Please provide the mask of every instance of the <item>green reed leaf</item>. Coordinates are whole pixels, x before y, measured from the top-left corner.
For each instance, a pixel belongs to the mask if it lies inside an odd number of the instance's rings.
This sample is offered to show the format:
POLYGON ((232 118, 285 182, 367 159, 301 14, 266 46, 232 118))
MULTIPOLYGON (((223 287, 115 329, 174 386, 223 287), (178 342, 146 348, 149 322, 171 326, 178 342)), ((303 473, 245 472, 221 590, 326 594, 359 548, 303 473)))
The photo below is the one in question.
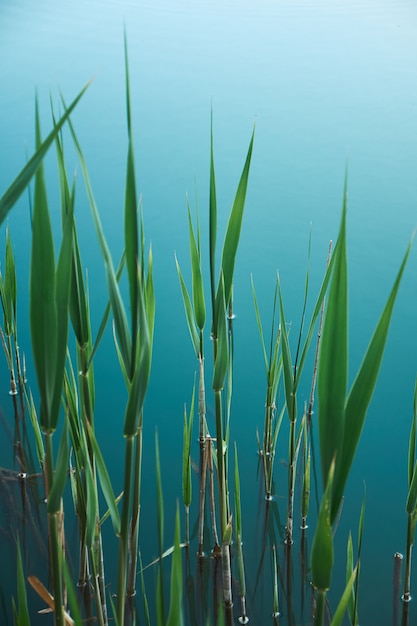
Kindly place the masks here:
POLYGON ((57 321, 56 328, 56 368, 54 380, 53 397, 51 419, 51 425, 54 430, 56 428, 59 414, 67 351, 69 319, 69 304, 71 275, 73 228, 73 205, 71 205, 65 221, 60 252, 57 265, 55 287, 55 297, 57 321))
POLYGON ((180 519, 178 503, 177 504, 175 523, 174 550, 172 559, 171 576, 170 599, 170 604, 166 626, 182 626, 184 622, 182 603, 183 586, 182 581, 183 577, 182 572, 182 567, 180 543, 180 519))
POLYGON ((30 619, 27 599, 26 586, 26 582, 23 569, 23 563, 19 539, 16 543, 17 553, 17 584, 18 604, 18 608, 16 612, 16 618, 15 622, 16 626, 30 626, 30 619))
MULTIPOLYGON (((335 519, 343 494, 344 489, 350 470, 364 424, 367 412, 375 387, 389 330, 393 309, 401 280, 411 249, 412 242, 410 242, 391 291, 368 347, 359 370, 353 383, 346 402, 345 417, 345 426, 341 453, 337 459, 334 490, 332 505, 332 520, 335 519)), ((334 361, 339 364, 339 358, 334 361)))
POLYGON ((182 275, 181 270, 176 256, 175 254, 175 259, 177 271, 180 283, 181 290, 183 302, 186 318, 188 328, 195 353, 198 359, 200 351, 200 343, 199 334, 196 326, 193 309, 190 297, 182 275))
POLYGON ((8 227, 6 230, 6 262, 4 284, 4 295, 5 303, 2 298, 5 323, 5 331, 8 336, 16 331, 16 318, 17 296, 17 288, 15 263, 9 229, 8 227))
MULTIPOLYGON (((324 319, 318 368, 318 395, 319 409, 318 416, 321 460, 323 483, 327 478, 331 463, 336 454, 336 464, 341 462, 343 437, 347 435, 345 427, 345 403, 347 384, 348 360, 348 291, 347 268, 346 237, 347 186, 345 179, 345 184, 341 222, 335 256, 332 278, 329 290, 327 309, 324 319)), ((332 503, 332 521, 340 503, 340 499, 335 499, 332 503)))
POLYGON ((52 486, 48 496, 47 507, 48 514, 56 514, 60 509, 61 499, 63 495, 67 478, 67 473, 69 462, 68 429, 67 422, 64 421, 60 444, 58 452, 55 471, 52 486))
POLYGON ((231 296, 235 261, 240 235, 244 209, 249 175, 255 130, 253 130, 246 159, 237 190, 229 218, 222 252, 221 267, 224 279, 224 289, 226 306, 228 306, 231 296))
POLYGON ((4 220, 8 213, 17 201, 40 166, 46 154, 56 137, 83 95, 91 82, 90 80, 68 107, 63 115, 43 142, 37 142, 36 151, 0 199, 0 225, 4 220))
POLYGON ((99 446, 92 428, 88 422, 87 425, 87 431, 89 440, 95 456, 96 465, 102 491, 108 507, 109 508, 112 521, 113 528, 116 535, 120 535, 120 517, 110 478, 99 446))
MULTIPOLYGON (((40 424, 43 431, 53 429, 50 413, 53 401, 54 385, 56 370, 57 314, 55 296, 55 260, 53 240, 48 208, 45 182, 42 164, 37 170, 35 182, 34 205, 32 231, 32 245, 30 269, 30 320, 33 354, 38 381, 41 404, 40 424)), ((37 146, 41 142, 38 106, 36 102, 36 128, 37 146)))
POLYGON ((284 310, 282 294, 280 286, 278 284, 280 306, 281 328, 281 337, 282 355, 284 378, 284 383, 285 397, 288 415, 290 422, 295 422, 297 417, 296 397, 294 391, 294 379, 290 348, 288 338, 288 334, 284 310))
POLYGON ((337 608, 335 612, 332 620, 329 626, 341 626, 343 619, 345 613, 349 603, 351 596, 356 577, 357 572, 357 568, 355 567, 345 587, 345 589, 340 600, 337 608))
MULTIPOLYGON (((94 539, 96 532, 96 525, 98 516, 97 503, 97 487, 93 473, 93 469, 88 451, 87 437, 86 432, 82 427, 82 437, 83 445, 81 453, 85 475, 85 498, 83 491, 82 495, 85 501, 85 508, 84 512, 85 518, 85 542, 89 550, 93 545, 94 539)), ((114 500, 114 508, 117 508, 116 500, 114 500)), ((109 507, 109 512, 111 516, 111 510, 109 507)), ((110 493, 109 498, 113 495, 110 493)))
POLYGON ((124 436, 127 437, 136 435, 139 425, 140 416, 142 411, 149 382, 151 369, 152 351, 152 345, 151 338, 149 333, 148 320, 145 308, 144 295, 142 288, 139 288, 139 339, 137 343, 137 352, 135 360, 133 378, 129 390, 124 422, 124 436))
MULTIPOLYGON (((198 328, 202 331, 205 325, 206 314, 203 283, 200 253, 196 241, 191 216, 190 208, 188 204, 189 235, 190 243, 190 251, 192 275, 192 291, 195 316, 198 328)), ((197 234, 199 239, 200 235, 198 230, 197 234)))
POLYGON ((219 391, 223 389, 229 362, 228 353, 228 342, 226 322, 226 306, 224 288, 223 274, 220 281, 220 296, 219 300, 220 304, 218 314, 218 329, 217 346, 215 358, 213 377, 212 387, 214 391, 219 391))
MULTIPOLYGON (((126 314, 118 286, 118 281, 115 273, 111 256, 104 233, 95 200, 84 156, 72 124, 69 119, 69 126, 80 163, 85 183, 91 211, 105 267, 109 299, 113 313, 116 331, 122 357, 127 372, 131 372, 131 343, 126 314)), ((64 106, 66 105, 63 99, 62 99, 64 106)))
POLYGON ((213 134, 213 114, 211 110, 210 144, 210 180, 209 203, 209 255, 210 277, 211 298, 212 306, 212 334, 217 337, 216 316, 215 302, 216 298, 215 260, 217 229, 217 210, 216 187, 215 176, 214 157, 213 134))
POLYGON ((317 590, 326 591, 330 588, 332 570, 334 558, 333 545, 333 540, 330 515, 331 507, 331 497, 335 463, 333 458, 330 467, 326 487, 321 500, 316 529, 311 550, 311 563, 312 583, 317 590))
MULTIPOLYGON (((97 351, 104 333, 107 324, 111 309, 111 305, 110 300, 105 309, 92 349, 87 364, 87 370, 89 369, 93 359, 97 351)), ((116 273, 116 281, 119 282, 122 274, 125 263, 125 252, 123 251, 116 273)))
MULTIPOLYGON (((353 544, 351 532, 349 531, 347 546, 347 553, 346 576, 346 583, 347 585, 352 575, 353 569, 354 569, 353 564, 354 560, 353 553, 353 544)), ((354 624, 354 608, 355 604, 354 591, 353 587, 348 601, 348 606, 347 606, 349 617, 351 624, 354 624)))
POLYGON ((270 364, 267 355, 264 338, 262 324, 258 305, 257 300, 255 288, 252 273, 251 275, 251 285, 253 298, 254 302, 255 314, 259 333, 261 341, 261 345, 263 353, 265 366, 267 377, 269 372, 270 364))
POLYGON ((71 574, 66 560, 63 560, 63 569, 65 584, 68 596, 68 605, 71 612, 71 617, 74 622, 74 626, 82 626, 83 623, 79 606, 79 601, 74 586, 71 574))
MULTIPOLYGON (((70 315, 77 341, 82 347, 88 340, 89 324, 88 326, 86 300, 83 277, 83 273, 76 229, 74 225, 73 238, 72 267, 70 291, 70 315)), ((67 173, 65 165, 63 145, 59 133, 55 141, 56 146, 57 160, 61 194, 61 211, 62 229, 64 230, 65 223, 69 212, 73 212, 75 192, 75 179, 72 192, 70 190, 67 173)), ((53 117, 55 125, 55 118, 53 117)))
POLYGON ((194 382, 190 408, 189 418, 188 420, 186 407, 184 404, 183 433, 183 461, 182 484, 182 488, 184 505, 188 508, 191 504, 192 494, 191 457, 192 431, 195 403, 195 376, 194 378, 194 382))
POLYGON ((325 297, 332 273, 336 256, 334 253, 330 258, 327 267, 315 305, 307 333, 306 340, 303 347, 297 370, 297 377, 295 381, 295 393, 296 391, 300 380, 304 365, 314 333, 315 325, 318 318, 321 312, 323 301, 325 297))
POLYGON ((133 147, 132 138, 129 136, 129 142, 126 175, 124 225, 125 237, 126 265, 128 273, 130 299, 132 348, 131 368, 128 377, 133 378, 134 360, 134 356, 136 349, 136 342, 138 323, 138 278, 137 280, 139 257, 137 207, 133 147))

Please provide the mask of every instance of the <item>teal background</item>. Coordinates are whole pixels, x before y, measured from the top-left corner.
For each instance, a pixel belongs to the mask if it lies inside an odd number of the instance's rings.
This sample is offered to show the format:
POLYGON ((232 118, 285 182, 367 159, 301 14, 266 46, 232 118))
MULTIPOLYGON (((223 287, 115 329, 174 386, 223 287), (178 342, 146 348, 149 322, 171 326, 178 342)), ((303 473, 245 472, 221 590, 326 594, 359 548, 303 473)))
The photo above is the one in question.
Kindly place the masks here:
MULTIPOLYGON (((177 496, 181 495, 180 471, 183 404, 190 400, 195 364, 183 313, 174 260, 175 250, 188 279, 189 264, 186 192, 193 206, 196 188, 203 235, 204 260, 207 264, 209 141, 211 108, 213 112, 220 244, 254 124, 256 128, 254 152, 235 281, 235 379, 231 438, 238 441, 242 472, 245 535, 252 538, 257 526, 252 514, 258 490, 255 428, 262 429, 265 388, 264 373, 250 286, 252 272, 263 317, 268 330, 276 274, 279 270, 293 342, 297 336, 302 305, 310 226, 312 236, 310 313, 325 269, 328 241, 337 237, 346 163, 348 167, 348 240, 350 295, 350 381, 354 377, 417 221, 417 8, 414 2, 358 0, 192 2, 188 1, 122 2, 32 2, 0 0, 0 194, 6 189, 34 147, 34 95, 38 92, 44 135, 51 127, 49 95, 59 109, 58 88, 69 102, 89 78, 94 79, 73 118, 87 161, 105 232, 115 259, 119 259, 123 245, 122 215, 126 142, 123 42, 123 26, 128 38, 138 182, 143 201, 147 242, 153 242, 157 311, 152 377, 146 405, 144 487, 141 526, 144 562, 155 557, 154 431, 159 430, 168 534, 177 496)), ((335 576, 335 599, 342 589, 345 545, 348 528, 355 534, 365 480, 367 495, 360 610, 361 624, 391 624, 392 555, 405 549, 406 458, 417 363, 417 306, 416 255, 412 253, 400 291, 381 373, 347 489, 344 509, 336 539, 340 569, 335 576)), ((98 437, 116 485, 121 485, 123 450, 121 432, 125 395, 109 331, 96 364, 98 437)), ((104 275, 77 160, 67 137, 68 170, 78 170, 77 223, 83 260, 89 275, 92 312, 96 331, 106 302, 104 275)), ((17 259, 19 294, 20 343, 26 353, 30 386, 36 387, 30 352, 27 293, 30 244, 28 197, 22 197, 8 219, 17 259)), ((59 232, 58 185, 52 152, 46 162, 53 220, 59 232)), ((285 471, 277 470, 277 496, 286 492, 285 471)), ((256 547, 248 547, 248 578, 255 567, 256 547)), ((278 458, 287 457, 286 429, 278 443, 278 458)), ((7 384, 0 389, 2 410, 8 412, 7 384)), ((299 402, 308 397, 310 382, 306 375, 299 402)), ((6 445, 0 465, 9 466, 11 453, 6 445)))

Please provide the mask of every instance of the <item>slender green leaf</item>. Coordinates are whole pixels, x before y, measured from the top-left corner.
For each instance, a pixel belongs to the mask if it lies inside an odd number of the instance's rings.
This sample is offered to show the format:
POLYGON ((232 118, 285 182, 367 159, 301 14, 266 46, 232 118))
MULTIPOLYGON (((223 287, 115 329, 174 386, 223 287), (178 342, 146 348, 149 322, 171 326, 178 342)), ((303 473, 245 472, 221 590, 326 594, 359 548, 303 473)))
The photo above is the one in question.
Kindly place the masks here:
MULTIPOLYGON (((30 274, 30 320, 33 354, 38 381, 41 403, 40 421, 42 430, 46 431, 52 429, 51 416, 56 368, 57 315, 55 297, 55 258, 51 226, 49 216, 43 168, 42 164, 37 170, 35 185, 30 274)), ((41 144, 38 107, 36 103, 36 129, 37 145, 41 144)))
POLYGON ((235 261, 241 229, 248 181, 255 130, 253 130, 251 139, 245 163, 236 193, 228 223, 222 253, 221 266, 224 278, 224 287, 226 306, 228 306, 231 296, 235 261))
POLYGON ((357 568, 355 567, 347 583, 332 620, 330 626, 341 626, 345 612, 350 600, 357 572, 357 568))
POLYGON ((288 334, 285 317, 282 295, 280 284, 278 287, 279 291, 281 326, 281 338, 282 354, 284 377, 284 382, 285 396, 288 415, 290 422, 295 422, 297 417, 296 398, 294 391, 294 379, 290 348, 288 338, 288 334))
POLYGON ((15 626, 30 626, 30 619, 27 598, 26 587, 26 583, 23 568, 23 564, 21 550, 19 541, 16 542, 17 550, 17 592, 18 596, 17 625, 15 626))
POLYGON ((261 341, 261 346, 263 351, 264 361, 266 370, 267 378, 269 371, 269 363, 266 350, 263 332, 262 326, 259 309, 257 301, 254 283, 252 273, 251 276, 251 284, 255 310, 256 319, 261 341))
MULTIPOLYGON (((301 375, 313 336, 316 322, 321 312, 323 302, 333 270, 334 264, 336 257, 335 252, 330 258, 315 305, 309 326, 308 328, 306 340, 303 347, 297 370, 298 374, 295 383, 295 391, 297 390, 298 384, 301 378, 301 375)), ((337 249, 337 244, 335 250, 337 249)))
POLYGON ((226 323, 226 306, 224 290, 224 283, 221 279, 220 300, 220 304, 218 318, 218 330, 217 345, 217 349, 215 359, 213 377, 212 387, 214 391, 219 391, 223 389, 229 361, 228 356, 228 341, 226 323))
POLYGON ((210 276, 211 297, 212 307, 212 334, 217 337, 217 325, 215 303, 216 298, 215 261, 216 248, 217 226, 217 210, 216 187, 215 176, 214 157, 213 134, 213 112, 211 111, 210 145, 210 182, 209 205, 209 248, 210 252, 209 256, 210 276))
MULTIPOLYGON (((342 450, 336 464, 335 483, 332 504, 332 520, 335 519, 343 494, 344 489, 350 470, 363 427, 368 409, 376 383, 390 326, 391 318, 401 279, 411 250, 411 241, 402 262, 393 287, 370 342, 356 377, 353 383, 346 402, 345 417, 345 425, 342 450)), ((339 364, 339 359, 335 358, 335 362, 339 364)))
POLYGON ((186 406, 184 406, 183 442, 183 475, 182 486, 184 505, 188 508, 191 504, 192 493, 191 458, 192 431, 195 403, 195 377, 194 382, 190 408, 189 420, 187 416, 186 406))
POLYGON ((175 524, 175 528, 174 549, 172 561, 171 573, 170 606, 166 626, 182 626, 184 623, 182 604, 182 597, 183 589, 182 578, 183 580, 182 571, 181 553, 180 544, 180 518, 178 504, 177 505, 175 524))
POLYGON ((69 106, 54 128, 42 143, 38 142, 35 153, 33 155, 0 199, 0 224, 3 222, 11 208, 13 207, 40 166, 49 148, 54 141, 56 137, 83 95, 88 87, 91 81, 89 81, 69 106))
POLYGON ((192 304, 183 278, 178 261, 175 255, 175 259, 182 295, 183 301, 187 324, 194 349, 195 353, 198 359, 200 351, 200 343, 198 330, 197 330, 195 321, 194 316, 192 304))
POLYGON ((57 457, 56 466, 52 486, 48 497, 47 508, 48 514, 56 514, 60 509, 61 499, 63 495, 66 483, 69 460, 68 431, 67 422, 65 421, 63 427, 59 449, 57 457))
POLYGON ((55 290, 56 313, 57 317, 56 332, 56 348, 54 384, 50 419, 52 428, 56 429, 59 413, 67 352, 69 317, 69 302, 71 275, 72 253, 73 227, 73 206, 71 206, 65 222, 60 252, 56 271, 55 290))
POLYGON ((190 250, 192 274, 192 290, 195 316, 196 322, 201 332, 204 328, 206 316, 203 282, 201 266, 201 260, 199 250, 196 242, 191 217, 190 208, 188 205, 189 234, 190 242, 190 250))
POLYGON ((96 465, 101 487, 107 504, 109 508, 115 535, 120 535, 120 517, 116 501, 108 472, 98 444, 90 424, 87 423, 87 427, 88 437, 95 455, 96 465))
POLYGON ((334 459, 330 465, 326 488, 322 496, 315 534, 313 540, 310 559, 311 559, 311 565, 312 581, 315 588, 321 591, 327 591, 330 587, 334 557, 333 548, 333 540, 330 516, 331 506, 331 496, 334 473, 334 459))
MULTIPOLYGON (((321 460, 323 483, 327 478, 330 466, 335 455, 337 464, 341 461, 343 440, 344 435, 348 436, 345 430, 345 402, 347 386, 348 360, 348 290, 347 269, 346 234, 347 190, 345 182, 342 216, 338 240, 335 252, 335 259, 332 278, 330 286, 326 313, 324 319, 318 368, 318 393, 319 411, 318 416, 321 460)), ((332 520, 334 520, 334 512, 340 504, 340 499, 332 502, 332 520)))

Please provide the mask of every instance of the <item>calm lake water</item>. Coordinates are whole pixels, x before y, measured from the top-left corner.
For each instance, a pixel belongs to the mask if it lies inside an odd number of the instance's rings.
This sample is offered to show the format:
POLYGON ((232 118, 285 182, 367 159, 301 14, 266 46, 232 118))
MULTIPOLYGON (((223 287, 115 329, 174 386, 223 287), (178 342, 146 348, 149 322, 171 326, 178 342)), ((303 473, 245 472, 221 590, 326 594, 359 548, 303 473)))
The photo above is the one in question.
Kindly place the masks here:
MULTIPOLYGON (((159 431, 166 518, 166 545, 171 545, 176 498, 181 496, 182 407, 190 398, 196 364, 187 331, 174 260, 175 250, 188 280, 188 233, 186 192, 193 203, 197 188, 205 264, 208 258, 207 229, 210 115, 213 109, 220 242, 254 125, 256 129, 252 166, 235 279, 235 372, 231 441, 238 441, 243 485, 243 534, 248 538, 260 533, 253 511, 259 500, 256 429, 262 429, 265 391, 264 369, 251 292, 250 273, 254 277, 260 308, 268 329, 277 269, 280 275, 288 321, 293 322, 292 342, 297 336, 303 298, 310 224, 312 240, 309 312, 313 305, 325 267, 329 240, 337 237, 346 163, 348 167, 348 241, 350 296, 350 381, 355 374, 417 221, 417 5, 412 0, 257 0, 194 2, 188 0, 39 2, 0 0, 0 131, 1 143, 0 194, 4 191, 33 150, 35 90, 39 99, 44 135, 51 128, 50 93, 58 110, 60 88, 68 102, 92 76, 94 81, 72 117, 85 153, 104 229, 116 260, 124 247, 122 215, 126 145, 123 40, 124 24, 128 39, 138 178, 143 201, 146 235, 153 248, 157 305, 153 368, 145 412, 145 456, 141 526, 144 563, 152 560, 157 552, 154 453, 154 432, 159 431)), ((417 269, 414 249, 402 283, 379 380, 346 492, 344 511, 336 534, 337 556, 332 609, 343 586, 346 538, 350 527, 355 537, 365 481, 367 494, 359 613, 361 625, 392 624, 392 579, 394 551, 405 551, 408 435, 412 416, 414 383, 417 372, 417 269)), ((97 386, 97 434, 117 490, 121 488, 124 447, 121 434, 125 395, 110 331, 106 336, 95 367, 97 386)), ((26 353, 29 384, 36 388, 30 349, 27 293, 30 243, 30 222, 27 196, 21 198, 8 220, 16 254, 19 291, 20 344, 26 353)), ((106 302, 104 273, 80 174, 78 176, 76 216, 83 259, 89 274, 94 333, 106 302)), ((58 183, 52 155, 46 160, 50 202, 57 228, 59 223, 58 183)), ((260 610, 270 597, 270 588, 261 590, 253 606, 253 624, 270 623, 270 610, 260 610)), ((285 513, 286 473, 277 463, 276 494, 282 520, 285 513)), ((248 586, 253 594, 258 551, 247 543, 248 586)), ((0 395, 3 413, 10 412, 6 370, 0 395)), ((287 457, 287 430, 284 426, 277 450, 279 460, 287 457)), ((5 437, 0 466, 12 467, 10 445, 5 437)), ((77 160, 68 137, 67 146, 69 171, 77 170, 77 160)), ((306 376, 299 398, 308 398, 310 379, 306 376)), ((4 226, 0 235, 0 258, 4 259, 4 226)), ((6 604, 10 607, 7 583, 2 583, 6 604)), ((417 596, 417 576, 413 577, 413 593, 417 596)))

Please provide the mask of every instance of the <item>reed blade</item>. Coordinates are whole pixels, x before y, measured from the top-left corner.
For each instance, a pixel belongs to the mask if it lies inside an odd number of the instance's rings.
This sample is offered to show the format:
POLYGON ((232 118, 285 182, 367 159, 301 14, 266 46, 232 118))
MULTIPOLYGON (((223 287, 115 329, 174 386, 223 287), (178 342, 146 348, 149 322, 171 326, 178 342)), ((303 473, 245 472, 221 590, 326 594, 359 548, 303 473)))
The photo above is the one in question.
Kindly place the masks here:
MULTIPOLYGON (((333 459, 336 454, 336 465, 341 464, 342 450, 344 443, 344 436, 349 436, 345 427, 345 402, 347 386, 348 360, 348 291, 347 268, 346 236, 347 182, 345 178, 342 214, 338 239, 334 255, 335 257, 331 283, 329 289, 327 309, 324 320, 318 368, 318 414, 320 450, 323 483, 325 485, 333 459)), ((332 503, 332 522, 340 503, 340 498, 333 498, 332 503)))
POLYGON ((412 242, 410 242, 400 267, 390 294, 367 349, 346 401, 344 437, 336 469, 334 491, 332 505, 332 519, 335 519, 343 494, 344 489, 358 444, 365 420, 368 408, 375 388, 388 334, 395 302, 402 277, 411 249, 412 242))
POLYGON ((39 142, 33 155, 6 191, 0 198, 0 225, 4 220, 8 213, 17 201, 32 178, 37 172, 42 163, 45 156, 56 137, 87 89, 91 81, 89 81, 83 88, 77 96, 68 107, 63 115, 43 142, 39 142))

